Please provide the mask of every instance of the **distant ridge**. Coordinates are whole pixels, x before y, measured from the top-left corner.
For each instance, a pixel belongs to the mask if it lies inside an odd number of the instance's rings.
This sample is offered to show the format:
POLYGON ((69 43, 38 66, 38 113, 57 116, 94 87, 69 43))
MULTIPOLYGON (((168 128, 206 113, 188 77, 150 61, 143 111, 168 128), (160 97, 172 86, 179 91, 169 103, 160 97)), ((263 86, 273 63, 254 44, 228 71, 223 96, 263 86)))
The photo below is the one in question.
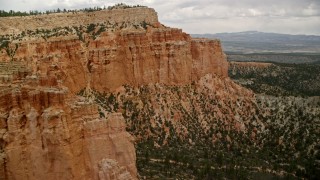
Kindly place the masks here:
POLYGON ((254 31, 246 31, 244 32, 227 33, 207 34, 192 34, 193 37, 204 38, 217 39, 221 39, 225 51, 231 52, 252 53, 266 53, 270 52, 277 53, 320 53, 320 36, 312 35, 294 35, 286 34, 270 33, 254 31))

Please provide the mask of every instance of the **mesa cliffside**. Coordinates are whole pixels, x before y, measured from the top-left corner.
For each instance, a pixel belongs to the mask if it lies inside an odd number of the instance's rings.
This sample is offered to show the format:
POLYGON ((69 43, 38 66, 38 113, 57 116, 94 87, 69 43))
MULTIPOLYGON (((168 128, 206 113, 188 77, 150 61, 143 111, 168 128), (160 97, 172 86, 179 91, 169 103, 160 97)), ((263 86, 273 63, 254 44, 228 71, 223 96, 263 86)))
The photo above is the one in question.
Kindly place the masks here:
POLYGON ((158 22, 157 13, 152 9, 144 7, 122 9, 122 8, 92 12, 65 13, 20 17, 0 18, 0 123, 0 178, 9 179, 137 179, 136 157, 132 136, 125 131, 125 125, 122 115, 118 113, 109 114, 101 110, 99 106, 90 99, 90 91, 95 90, 101 92, 115 91, 124 85, 138 86, 147 84, 186 85, 198 80, 208 74, 213 74, 221 78, 227 78, 228 65, 219 40, 193 39, 181 30, 167 27, 158 22), (76 96, 81 90, 89 93, 87 98, 76 96))
POLYGON ((180 29, 168 28, 160 24, 154 10, 142 7, 135 8, 108 10, 88 13, 80 12, 76 19, 74 14, 43 15, 33 17, 11 18, 2 18, 0 25, 6 28, 8 33, 12 27, 7 24, 12 24, 15 32, 22 32, 18 34, 10 34, 10 42, 7 49, 15 50, 13 54, 7 54, 3 48, 0 57, 2 61, 21 61, 35 70, 31 73, 47 73, 50 66, 56 66, 50 70, 73 92, 77 92, 87 86, 100 91, 113 90, 124 84, 137 85, 152 83, 177 84, 186 84, 196 80, 209 73, 214 73, 227 78, 227 63, 219 41, 217 40, 193 39, 180 29), (51 26, 52 30, 45 29, 48 20, 52 21, 51 26), (93 22, 89 22, 90 16, 93 22))

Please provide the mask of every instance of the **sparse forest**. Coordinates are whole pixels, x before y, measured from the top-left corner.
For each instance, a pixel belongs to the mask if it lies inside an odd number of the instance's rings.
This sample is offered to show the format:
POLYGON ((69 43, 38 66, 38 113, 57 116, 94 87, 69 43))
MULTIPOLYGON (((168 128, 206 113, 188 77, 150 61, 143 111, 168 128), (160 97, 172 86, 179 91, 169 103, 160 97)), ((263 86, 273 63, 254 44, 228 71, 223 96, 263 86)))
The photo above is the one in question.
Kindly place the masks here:
POLYGON ((98 7, 98 6, 90 8, 76 9, 68 9, 68 10, 64 8, 64 9, 57 8, 57 9, 42 11, 36 10, 32 10, 28 12, 26 11, 17 11, 11 10, 7 11, 3 10, 0 10, 0 17, 4 17, 25 16, 39 15, 44 14, 65 13, 87 12, 91 12, 104 10, 123 9, 140 7, 144 7, 146 6, 138 5, 131 6, 123 3, 120 3, 113 6, 111 6, 105 7, 107 6, 102 7, 98 7))
POLYGON ((246 87, 253 90, 256 93, 263 93, 268 95, 277 96, 320 96, 320 66, 316 64, 293 64, 275 63, 270 66, 263 68, 248 66, 240 66, 235 63, 231 63, 229 70, 229 76, 237 82, 246 87))
MULTIPOLYGON (((191 85, 180 87, 176 86, 150 85, 137 88, 126 86, 126 91, 121 93, 93 93, 96 101, 100 106, 100 115, 111 112, 122 112, 127 124, 127 131, 136 136, 137 160, 137 165, 141 178, 152 179, 164 179, 168 178, 189 179, 256 179, 261 177, 274 178, 297 179, 301 178, 314 179, 319 176, 319 137, 320 98, 308 98, 284 96, 280 97, 257 95, 255 100, 241 98, 234 100, 227 98, 221 98, 214 92, 191 85), (245 122, 245 130, 241 131, 233 126, 233 122, 227 118, 239 114, 234 117, 238 121, 245 122)), ((83 90, 79 95, 85 95, 83 90)))

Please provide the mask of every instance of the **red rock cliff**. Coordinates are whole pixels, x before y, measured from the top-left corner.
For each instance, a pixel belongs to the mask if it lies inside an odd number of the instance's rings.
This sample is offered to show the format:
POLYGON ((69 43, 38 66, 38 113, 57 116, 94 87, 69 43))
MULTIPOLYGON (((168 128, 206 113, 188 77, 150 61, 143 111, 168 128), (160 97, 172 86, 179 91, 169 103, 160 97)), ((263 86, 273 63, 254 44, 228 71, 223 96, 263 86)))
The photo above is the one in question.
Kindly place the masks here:
POLYGON ((43 15, 20 18, 0 18, 1 39, 0 54, 0 157, 0 177, 7 179, 133 179, 137 177, 137 173, 135 165, 135 152, 131 136, 126 132, 122 116, 118 114, 110 114, 103 118, 103 112, 98 112, 98 107, 87 99, 78 98, 75 94, 84 88, 102 91, 112 91, 125 84, 136 86, 141 84, 158 83, 173 85, 181 85, 190 83, 199 79, 207 74, 215 74, 220 77, 227 77, 227 63, 219 41, 215 40, 193 39, 187 34, 178 29, 165 27, 158 22, 155 10, 147 8, 133 8, 87 13, 43 15))
MULTIPOLYGON (((127 24, 119 27, 115 25, 113 29, 108 29, 95 38, 92 38, 90 34, 83 33, 82 40, 73 34, 59 37, 51 37, 45 40, 33 37, 27 38, 23 41, 12 41, 12 44, 19 44, 13 58, 17 61, 23 61, 31 67, 33 67, 33 73, 46 75, 49 71, 57 76, 59 80, 68 87, 70 91, 77 92, 85 87, 89 87, 101 91, 106 91, 113 90, 124 84, 136 85, 152 83, 175 84, 177 85, 190 83, 209 73, 213 73, 223 77, 227 76, 227 64, 225 56, 222 51, 220 42, 217 40, 193 39, 187 34, 178 29, 164 27, 153 20, 149 21, 153 23, 144 28, 134 28, 128 25, 129 19, 127 24)), ((0 55, 0 59, 9 61, 11 58, 3 49, 0 55)), ((148 9, 148 12, 154 12, 148 9)))
POLYGON ((25 77, 24 82, 13 83, 9 86, 1 86, 0 103, 0 179, 122 179, 136 179, 137 175, 135 150, 133 143, 133 138, 125 130, 125 125, 124 120, 121 114, 111 114, 104 118, 100 117, 98 111, 98 107, 85 99, 68 95, 67 89, 58 85, 54 78, 45 78, 25 77))

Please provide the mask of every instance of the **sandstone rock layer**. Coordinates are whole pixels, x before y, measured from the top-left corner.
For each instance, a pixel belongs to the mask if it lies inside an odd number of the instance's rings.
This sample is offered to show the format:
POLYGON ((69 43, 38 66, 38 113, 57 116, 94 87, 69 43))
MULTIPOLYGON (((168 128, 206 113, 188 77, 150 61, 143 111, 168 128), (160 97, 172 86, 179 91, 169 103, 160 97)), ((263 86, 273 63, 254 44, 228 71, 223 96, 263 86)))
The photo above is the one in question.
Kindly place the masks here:
MULTIPOLYGON (((0 58, 3 61, 22 61, 32 68, 33 74, 41 74, 45 76, 49 73, 53 74, 72 92, 78 92, 86 86, 99 91, 108 91, 113 90, 125 84, 136 86, 138 85, 152 83, 159 83, 171 85, 178 85, 187 84, 197 80, 206 74, 213 73, 226 78, 228 65, 219 40, 193 39, 187 34, 178 29, 164 27, 157 22, 152 9, 144 8, 137 8, 138 12, 145 9, 142 14, 148 14, 149 19, 148 22, 159 25, 153 25, 149 24, 145 29, 123 28, 125 29, 109 29, 102 33, 94 39, 88 34, 84 33, 83 40, 73 34, 67 36, 57 37, 52 37, 45 40, 33 36, 22 41, 12 41, 11 47, 17 44, 17 48, 14 55, 6 54, 5 49, 1 49, 0 58)), ((134 23, 139 20, 145 23, 145 19, 138 17, 135 19, 128 19, 129 22, 134 23)), ((132 11, 130 8, 129 12, 124 11, 123 16, 125 17, 132 11)), ((97 17, 99 15, 104 12, 98 12, 97 17)))
POLYGON ((75 95, 84 90, 89 92, 93 89, 102 92, 114 91, 127 84, 133 86, 155 83, 170 85, 186 85, 198 80, 209 73, 221 78, 227 77, 228 65, 219 40, 193 39, 181 30, 167 27, 159 23, 156 13, 152 8, 140 8, 119 9, 86 13, 82 12, 22 17, 0 18, 0 86, 0 177, 7 179, 137 179, 137 172, 135 164, 135 150, 133 144, 133 138, 125 130, 122 114, 107 114, 90 100, 90 92, 87 98, 81 98, 75 95))
MULTIPOLYGON (((134 179, 138 176, 135 164, 136 159, 132 136, 125 131, 125 124, 121 114, 111 114, 104 118, 99 116, 98 107, 82 98, 69 96, 66 88, 57 86, 29 86, 35 83, 25 79, 26 83, 17 85, 13 84, 4 91, 1 92, 0 99, 0 146, 1 144, 0 175, 1 179, 102 179, 134 179), (106 168, 109 162, 113 162, 109 165, 111 169, 106 168), (104 176, 100 175, 102 172, 104 176)), ((37 81, 39 82, 48 81, 47 80, 37 81)))

